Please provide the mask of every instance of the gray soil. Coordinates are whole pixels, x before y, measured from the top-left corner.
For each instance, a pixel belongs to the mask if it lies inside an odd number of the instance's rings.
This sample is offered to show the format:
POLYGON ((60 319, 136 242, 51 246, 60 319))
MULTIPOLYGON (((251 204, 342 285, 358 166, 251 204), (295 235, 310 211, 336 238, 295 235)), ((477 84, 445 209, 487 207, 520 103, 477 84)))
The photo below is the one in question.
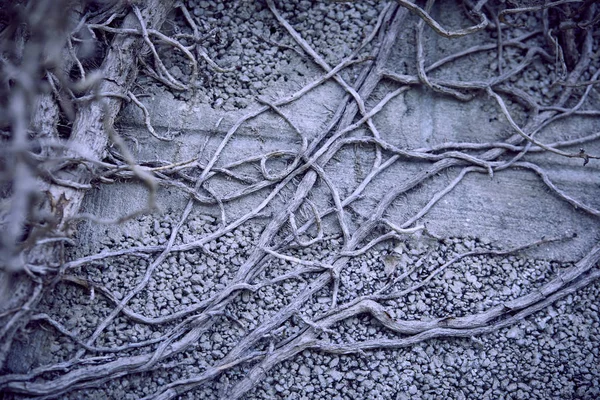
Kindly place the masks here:
MULTIPOLYGON (((542 168, 559 193, 526 166, 489 170, 468 160, 433 173, 393 199, 379 223, 349 250, 326 176, 343 202, 367 178, 377 162, 374 144, 367 142, 345 144, 321 169, 307 197, 293 213, 298 227, 312 220, 314 224, 296 238, 288 216, 265 244, 263 238, 274 218, 293 202, 304 173, 289 181, 258 214, 230 229, 225 228, 244 217, 268 197, 280 179, 238 198, 239 191, 288 171, 305 138, 309 143, 325 131, 346 91, 331 78, 297 100, 278 108, 287 119, 270 110, 244 122, 227 142, 214 167, 218 172, 204 183, 190 213, 179 225, 202 167, 168 171, 157 191, 158 211, 114 226, 83 222, 68 260, 134 248, 156 248, 72 265, 68 275, 39 305, 39 317, 17 343, 8 367, 14 375, 81 357, 107 356, 111 361, 155 353, 154 364, 142 372, 115 373, 106 380, 50 396, 68 399, 132 399, 162 395, 166 398, 218 399, 238 392, 243 399, 594 399, 600 397, 599 310, 600 280, 575 287, 579 281, 598 272, 595 263, 552 298, 547 285, 573 271, 599 240, 598 159, 583 167, 582 160, 532 149, 523 159, 542 168), (500 305, 516 304, 539 293, 541 297, 527 307, 516 309, 469 329, 452 328, 452 320, 482 314, 500 305), (368 311, 351 313, 328 325, 318 325, 357 299, 375 299, 388 316, 380 318, 368 311), (81 345, 140 282, 144 284, 84 353, 81 345), (385 319, 432 325, 432 329, 401 333, 385 325, 385 319), (469 164, 478 166, 428 209, 426 205, 452 183, 469 164), (240 280, 239 271, 262 249, 241 289, 231 290, 240 280), (197 338, 178 351, 172 350, 194 330, 194 316, 203 324, 197 338), (224 170, 230 163, 278 151, 261 166, 260 159, 224 170), (372 240, 392 231, 391 226, 407 229, 358 252, 372 240), (319 224, 323 239, 306 244, 319 234, 313 215, 334 208, 319 224), (175 249, 156 265, 155 261, 171 237, 175 249), (297 300, 321 278, 327 283, 304 300, 297 300), (503 251, 554 238, 563 238, 510 253, 503 251), (170 397, 166 389, 185 381, 185 390, 170 397), (194 385, 193 380, 222 366, 221 372, 194 385), (304 337, 314 340, 307 346, 285 347, 304 337), (260 330, 286 311, 286 317, 264 332, 260 330), (326 268, 344 261, 337 277, 326 268), (238 347, 254 335, 258 338, 238 353, 238 347)), ((148 111, 159 141, 146 130, 143 111, 131 103, 122 111, 117 128, 140 165, 157 167, 193 159, 206 166, 238 120, 262 107, 260 99, 274 102, 293 93, 327 73, 297 44, 263 1, 185 1, 201 35, 206 53, 224 72, 201 59, 195 89, 176 93, 142 73, 134 90, 148 111)), ((516 133, 494 99, 483 90, 462 91, 475 94, 468 102, 413 83, 410 89, 390 100, 372 120, 382 141, 399 149, 441 154, 452 149, 435 147, 449 143, 501 143, 516 133)), ((337 66, 375 28, 386 3, 374 1, 341 2, 277 0, 277 10, 329 66, 337 66)), ((549 48, 542 34, 535 34, 514 46, 505 45, 500 62, 496 46, 466 55, 430 72, 431 81, 487 81, 521 65, 529 47, 549 48)), ((384 197, 432 167, 436 160, 401 157, 372 179, 360 197, 342 208, 350 240, 367 225, 384 197)), ((120 217, 145 208, 149 190, 134 179, 120 177, 113 183, 96 187, 86 198, 85 211, 105 220, 120 217)), ((538 55, 504 85, 533 98, 542 108, 554 104, 565 89, 553 84, 558 73, 556 65, 538 55)), ((496 28, 453 39, 443 38, 426 25, 423 32, 425 66, 472 46, 497 43, 496 28)), ((417 76, 416 15, 408 13, 383 68, 398 75, 417 76)), ((592 135, 600 130, 599 117, 574 113, 544 126, 534 137, 546 144, 592 135)), ((452 2, 440 2, 431 15, 446 29, 455 30, 476 24, 477 19, 452 2)), ((542 12, 511 14, 515 24, 502 27, 505 42, 542 28, 542 12)), ((186 80, 191 67, 182 54, 159 46, 165 66, 176 79, 186 80)), ((364 102, 367 112, 402 84, 383 78, 364 102)), ((518 126, 528 126, 532 111, 499 90, 518 126)), ((168 34, 188 33, 189 27, 178 9, 162 29, 168 34)), ((593 60, 580 79, 591 80, 597 73, 600 35, 593 34, 593 60)), ((560 147, 563 151, 600 154, 600 141, 560 147)), ((59 384, 68 371, 47 371, 33 381, 42 385, 59 384)), ((343 69, 339 76, 352 84, 368 59, 343 69)), ((581 109, 598 110, 600 95, 593 88, 581 109)), ((374 135, 364 124, 343 138, 370 138, 374 135)), ((366 58, 378 48, 376 39, 359 52, 356 58, 366 58)), ((495 159, 504 163, 519 153, 513 150, 495 159)), ((487 150, 458 148, 476 158, 487 150)), ((382 164, 395 154, 388 148, 381 152, 382 164)), ((7 398, 30 398, 6 393, 7 398)))

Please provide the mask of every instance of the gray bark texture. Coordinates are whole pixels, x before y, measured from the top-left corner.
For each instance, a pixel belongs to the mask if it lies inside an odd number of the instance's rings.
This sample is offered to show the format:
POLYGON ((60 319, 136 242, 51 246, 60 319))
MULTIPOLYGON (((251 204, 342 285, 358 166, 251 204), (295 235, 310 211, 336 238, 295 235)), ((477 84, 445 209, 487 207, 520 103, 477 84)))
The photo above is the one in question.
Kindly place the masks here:
MULTIPOLYGON (((31 129, 48 138, 56 138, 59 108, 54 98, 24 84, 39 85, 41 71, 43 66, 41 58, 50 50, 57 59, 65 54, 63 47, 69 33, 62 25, 72 29, 81 15, 81 5, 71 2, 42 1, 37 4, 28 4, 29 23, 42 25, 25 25, 33 31, 29 40, 23 37, 21 86, 16 85, 11 94, 13 126, 13 143, 15 150, 25 152, 28 144, 25 131, 31 129)), ((137 57, 145 49, 143 37, 123 33, 115 35, 108 48, 99 70, 100 75, 89 90, 92 100, 71 108, 73 120, 68 141, 68 147, 82 153, 90 160, 102 161, 112 133, 114 121, 138 73, 137 57), (101 96, 105 93, 115 93, 122 96, 101 96)), ((3 267, 0 271, 0 315, 2 315, 0 337, 0 368, 5 364, 15 333, 27 323, 31 310, 39 299, 39 292, 50 282, 36 283, 24 272, 24 264, 60 265, 61 247, 54 244, 43 245, 27 250, 10 241, 24 233, 27 218, 25 209, 15 214, 22 216, 14 225, 9 235, 4 235, 2 254, 3 267), (16 308, 22 308, 19 312, 5 316, 7 312, 16 308)), ((23 189, 37 194, 38 198, 31 201, 25 193, 21 199, 13 197, 13 208, 30 206, 38 215, 48 215, 54 234, 68 238, 76 231, 72 219, 78 215, 86 190, 36 179, 23 163, 18 162, 16 168, 24 169, 15 176, 33 187, 23 189)), ((160 27, 173 7, 174 1, 150 0, 145 2, 140 10, 148 29, 160 27)), ((82 165, 57 173, 84 187, 88 186, 93 174, 86 166, 82 165)), ((139 19, 131 10, 124 19, 120 28, 137 30, 141 27, 139 19)), ((57 60, 57 68, 67 69, 75 64, 73 60, 67 60, 64 64, 57 60)))

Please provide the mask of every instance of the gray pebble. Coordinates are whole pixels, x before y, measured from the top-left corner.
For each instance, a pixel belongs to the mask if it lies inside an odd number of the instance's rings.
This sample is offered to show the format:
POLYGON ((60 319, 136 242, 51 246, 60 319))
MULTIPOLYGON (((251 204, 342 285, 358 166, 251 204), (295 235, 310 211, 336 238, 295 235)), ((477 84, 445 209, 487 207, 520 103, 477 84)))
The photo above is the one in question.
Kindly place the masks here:
POLYGON ((331 370, 329 374, 334 381, 339 381, 343 378, 343 374, 339 371, 335 370, 331 370))

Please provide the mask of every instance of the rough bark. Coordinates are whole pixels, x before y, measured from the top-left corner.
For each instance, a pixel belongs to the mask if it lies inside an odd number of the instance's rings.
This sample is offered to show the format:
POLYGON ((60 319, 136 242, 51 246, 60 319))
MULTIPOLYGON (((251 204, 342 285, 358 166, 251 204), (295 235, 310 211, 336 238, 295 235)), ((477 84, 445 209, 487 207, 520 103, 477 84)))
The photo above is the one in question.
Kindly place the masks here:
MULTIPOLYGON (((87 158, 93 160, 102 160, 110 139, 110 130, 116 117, 122 106, 122 99, 118 97, 102 97, 81 105, 77 108, 69 140, 69 148, 84 150, 87 158)), ((4 367, 14 337, 18 330, 27 324, 29 310, 33 304, 22 307, 35 293, 36 284, 23 271, 11 272, 8 268, 0 271, 0 281, 4 283, 0 290, 0 315, 21 306, 20 312, 9 314, 2 320, 3 333, 0 337, 0 368, 4 367)), ((117 34, 111 44, 100 68, 103 78, 92 93, 118 93, 126 95, 137 75, 137 57, 144 48, 144 39, 139 35, 117 34)), ((80 210, 85 191, 37 180, 37 192, 44 195, 44 201, 41 207, 51 213, 55 219, 54 224, 67 234, 72 234, 73 227, 69 222, 80 210)), ((160 27, 172 8, 174 1, 148 0, 140 13, 149 28, 160 27)), ((55 102, 48 96, 40 97, 31 122, 37 124, 38 128, 54 130, 58 111, 55 102)), ((25 263, 52 265, 60 262, 60 254, 59 247, 55 245, 44 245, 37 248, 27 255, 25 263)), ((81 166, 65 172, 71 181, 87 185, 93 177, 93 171, 81 166)), ((134 13, 130 12, 124 19, 121 28, 128 29, 140 29, 140 22, 134 13)))

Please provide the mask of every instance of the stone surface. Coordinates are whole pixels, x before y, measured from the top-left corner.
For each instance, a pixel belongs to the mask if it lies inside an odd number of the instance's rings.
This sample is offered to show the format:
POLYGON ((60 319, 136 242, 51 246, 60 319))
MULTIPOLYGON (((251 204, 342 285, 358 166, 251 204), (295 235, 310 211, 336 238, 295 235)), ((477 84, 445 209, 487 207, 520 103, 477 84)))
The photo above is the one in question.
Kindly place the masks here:
MULTIPOLYGON (((509 256, 468 257, 438 273, 424 288, 383 303, 392 318, 429 320, 479 312, 531 292, 588 252, 600 234, 597 220, 552 194, 532 171, 509 169, 493 174, 471 173, 417 222, 441 240, 416 235, 380 245, 353 259, 339 275, 338 305, 371 293, 403 272, 409 276, 394 288, 401 290, 420 282, 458 254, 477 249, 509 248, 547 237, 578 234, 574 239, 509 256)), ((596 398, 600 395, 598 299, 600 286, 597 282, 512 326, 475 338, 433 339, 414 347, 378 349, 342 355, 307 350, 271 368, 246 399, 472 398, 596 398)), ((240 67, 229 73, 205 72, 195 92, 173 95, 142 76, 139 83, 150 95, 143 98, 157 133, 173 140, 159 141, 146 132, 142 112, 131 103, 123 111, 117 127, 139 161, 161 160, 175 163, 195 159, 207 164, 230 129, 241 119, 261 107, 255 96, 271 100, 285 96, 324 74, 320 68, 294 51, 260 40, 260 36, 297 48, 262 2, 186 1, 189 10, 204 21, 203 30, 218 28, 206 41, 207 53, 223 67, 240 67)), ((250 255, 265 225, 293 196, 292 187, 275 200, 265 214, 194 251, 174 253, 156 267, 143 294, 135 296, 129 304, 132 310, 154 319, 205 301, 224 289, 250 255)), ((147 375, 121 378, 101 389, 71 393, 71 398, 111 398, 140 397, 157 393, 169 383, 196 374, 217 363, 239 342, 290 301, 308 282, 303 278, 245 291, 215 319, 215 324, 202 334, 195 347, 175 356, 147 375)), ((402 149, 426 148, 445 143, 503 141, 514 132, 490 99, 482 95, 467 103, 420 88, 394 98, 373 120, 383 139, 402 149)), ((383 4, 376 2, 333 2, 287 1, 278 3, 283 13, 330 65, 336 65, 372 29, 383 4)), ((189 198, 174 188, 160 187, 157 198, 159 211, 114 227, 82 223, 76 255, 131 246, 165 245, 189 198)), ((297 151, 302 140, 279 115, 269 112, 246 121, 225 145, 216 167, 271 151, 297 151)), ((46 300, 42 308, 86 338, 114 306, 68 285, 57 285, 54 298, 46 300), (74 317, 64 304, 77 305, 78 316, 74 317)), ((561 190, 595 208, 600 207, 597 179, 600 164, 594 160, 583 168, 580 160, 545 154, 531 155, 561 190)), ((323 130, 344 93, 338 84, 328 81, 281 110, 309 141, 323 130)), ((370 183, 364 197, 346 208, 351 233, 360 227, 380 198, 428 167, 425 163, 403 158, 370 183)), ((197 206, 182 227, 176 244, 189 243, 222 227, 222 210, 229 222, 241 217, 266 198, 266 190, 219 207, 197 206)), ((115 218, 144 208, 148 194, 142 184, 120 182, 93 190, 87 198, 86 211, 102 218, 115 218)), ((119 300, 142 278, 153 259, 120 257, 75 271, 104 286, 119 300)), ((344 199, 370 171, 375 157, 371 146, 345 146, 324 169, 344 199)), ((416 213, 460 172, 456 167, 433 177, 395 202, 385 215, 390 222, 400 224, 416 213)), ((258 349, 268 354, 269 346, 306 328, 310 319, 330 309, 333 288, 326 287, 310 299, 277 332, 263 338, 258 349)), ((333 326, 334 332, 322 332, 332 343, 397 338, 369 316, 358 315, 333 326)), ((172 324, 140 325, 119 317, 109 325, 98 346, 119 346, 135 337, 139 341, 159 338, 172 324)), ((288 255, 314 262, 326 262, 343 244, 336 218, 324 218, 326 240, 308 249, 291 249, 288 255)), ((414 26, 417 17, 410 15, 395 47, 388 66, 400 73, 415 74, 414 26)), ((23 361, 12 366, 15 371, 26 371, 39 363, 61 361, 74 353, 58 333, 41 340, 40 361, 23 349, 23 361)), ((600 130, 599 118, 578 118, 554 122, 538 136, 547 143, 600 130)), ((427 62, 484 40, 489 43, 492 37, 481 34, 458 40, 441 39, 427 31, 427 62)), ((212 385, 189 392, 190 398, 218 398, 251 368, 243 364, 223 374, 212 385)), ((449 66, 445 73, 454 79, 480 78, 496 60, 474 56, 463 64, 449 66)), ((297 263, 272 258, 259 272, 258 280, 274 279, 298 267, 297 263)), ((435 16, 454 28, 466 24, 459 7, 443 4, 435 16)), ((539 76, 550 74, 542 64, 514 83, 523 90, 538 91, 539 76)), ((326 184, 318 183, 310 197, 320 210, 332 202, 326 184)), ((229 179, 210 180, 212 191, 223 196, 241 187, 229 179)), ((387 81, 365 103, 370 110, 394 84, 387 81)), ((186 74, 186 64, 174 56, 165 64, 173 74, 186 74)), ((288 161, 273 158, 266 164, 272 173, 285 168, 288 161)), ((542 100, 551 100, 554 90, 548 83, 542 100)), ((600 153, 599 143, 585 145, 589 153, 600 153)), ((518 110, 514 113, 520 124, 528 116, 518 110)), ((370 135, 361 129, 355 135, 370 135)))

